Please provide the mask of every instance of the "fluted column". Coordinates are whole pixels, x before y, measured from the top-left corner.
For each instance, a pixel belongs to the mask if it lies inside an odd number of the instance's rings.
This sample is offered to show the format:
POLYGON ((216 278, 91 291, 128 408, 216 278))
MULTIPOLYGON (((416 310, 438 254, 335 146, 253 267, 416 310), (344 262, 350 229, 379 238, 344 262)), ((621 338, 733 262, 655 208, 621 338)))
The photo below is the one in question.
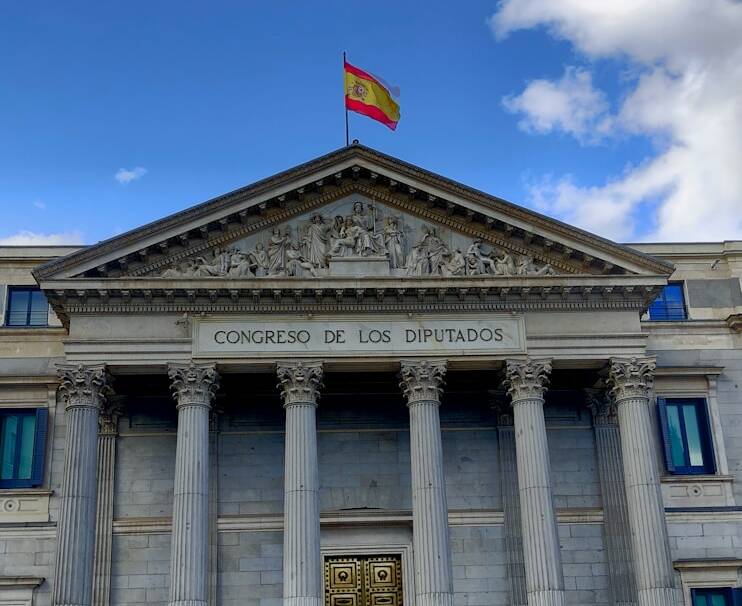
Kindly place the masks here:
POLYGON ((523 551, 522 527, 520 509, 520 501, 518 489, 515 436, 512 412, 509 406, 502 406, 499 402, 496 408, 500 467, 500 482, 503 504, 505 531, 505 543, 507 554, 507 568, 510 591, 510 606, 527 606, 527 597, 523 551))
POLYGON ((408 405, 410 417, 410 434, 414 557, 416 606, 449 606, 453 604, 452 568, 445 481, 443 467, 442 444, 439 412, 440 396, 447 366, 446 360, 432 361, 405 361, 401 362, 400 384, 408 405))
POLYGON ((288 606, 320 606, 322 602, 322 569, 320 543, 319 479, 318 466, 316 420, 316 409, 322 381, 322 364, 318 362, 299 362, 295 363, 278 363, 277 374, 286 415, 285 448, 284 543, 283 554, 283 603, 288 606))
POLYGON ((630 529, 622 460, 620 435, 615 407, 604 391, 586 390, 586 395, 588 406, 592 413, 604 519, 603 523, 611 598, 614 606, 636 606, 637 598, 632 561, 630 529))
POLYGON ((527 596, 529 606, 561 606, 565 605, 564 582, 557 526, 553 501, 548 447, 544 416, 544 394, 551 369, 550 360, 506 360, 505 385, 512 402, 517 464, 527 596))
POLYGON ((173 393, 177 402, 178 418, 172 527, 169 604, 173 606, 206 606, 208 598, 209 512, 209 414, 219 383, 219 377, 213 364, 191 364, 170 364, 168 373, 173 393))
POLYGON ((655 450, 655 435, 649 409, 655 365, 655 358, 642 358, 622 359, 615 358, 610 361, 608 384, 611 396, 617 408, 622 450, 625 483, 632 543, 633 558, 639 606, 675 606, 677 602, 674 578, 655 450))
POLYGON ((66 430, 64 477, 62 483, 57 538, 55 573, 52 600, 53 606, 90 606, 92 594, 93 563, 95 543, 97 484, 97 446, 98 420, 101 407, 111 393, 110 382, 105 365, 62 365, 57 369, 61 380, 59 392, 65 404, 66 430))
POLYGON ((110 602, 110 582, 112 546, 112 528, 114 509, 114 480, 116 453, 116 441, 118 434, 118 422, 121 412, 120 397, 114 397, 102 408, 99 417, 98 443, 97 492, 96 535, 93 580, 93 605, 98 606, 108 606, 110 602))

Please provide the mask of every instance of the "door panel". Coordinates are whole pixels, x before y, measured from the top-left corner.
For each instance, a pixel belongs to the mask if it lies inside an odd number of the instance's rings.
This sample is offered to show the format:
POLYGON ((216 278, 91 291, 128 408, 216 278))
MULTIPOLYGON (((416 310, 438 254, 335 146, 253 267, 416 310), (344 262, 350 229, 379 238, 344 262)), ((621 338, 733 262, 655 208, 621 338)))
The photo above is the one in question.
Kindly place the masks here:
POLYGON ((403 606, 402 595, 401 560, 399 556, 354 556, 350 557, 325 557, 325 606, 403 606))

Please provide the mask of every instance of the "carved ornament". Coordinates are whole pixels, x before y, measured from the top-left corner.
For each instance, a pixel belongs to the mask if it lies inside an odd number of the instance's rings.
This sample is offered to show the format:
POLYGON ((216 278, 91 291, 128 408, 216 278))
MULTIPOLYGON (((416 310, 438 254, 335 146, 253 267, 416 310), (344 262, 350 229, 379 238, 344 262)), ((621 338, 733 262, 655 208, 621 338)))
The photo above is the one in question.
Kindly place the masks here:
POLYGON ((615 358, 610 359, 609 372, 607 382, 612 399, 618 404, 627 399, 637 398, 648 399, 651 395, 653 387, 654 373, 656 366, 656 359, 652 357, 636 357, 627 359, 615 358))
POLYGON ((59 392, 67 410, 74 408, 91 408, 100 409, 107 399, 113 392, 111 385, 112 380, 108 372, 105 364, 92 365, 73 364, 69 365, 58 365, 57 369, 60 380, 59 392))
POLYGON ((615 403, 609 396, 607 390, 591 389, 584 389, 586 403, 588 408, 591 412, 594 425, 612 425, 617 423, 617 412, 615 403))
POLYGON ((318 401, 322 382, 323 371, 321 362, 298 362, 294 363, 277 363, 277 369, 278 385, 285 408, 292 405, 307 404, 316 406, 318 401))
POLYGON ((214 364, 207 364, 187 363, 181 364, 171 363, 168 367, 168 376, 171 382, 171 389, 176 400, 178 408, 185 406, 204 406, 210 408, 212 404, 219 386, 220 380, 219 375, 214 364))
POLYGON ((505 376, 503 383, 513 404, 525 400, 543 400, 545 391, 548 384, 552 367, 550 359, 529 359, 518 360, 506 359, 505 376))
POLYGON ((123 396, 114 396, 109 398, 106 403, 102 406, 98 420, 99 424, 99 434, 104 435, 115 435, 118 431, 118 421, 122 414, 123 410, 123 396))
POLYGON ((447 362, 443 360, 412 360, 410 361, 402 361, 399 376, 400 386, 409 406, 419 403, 440 403, 440 398, 447 368, 447 362))

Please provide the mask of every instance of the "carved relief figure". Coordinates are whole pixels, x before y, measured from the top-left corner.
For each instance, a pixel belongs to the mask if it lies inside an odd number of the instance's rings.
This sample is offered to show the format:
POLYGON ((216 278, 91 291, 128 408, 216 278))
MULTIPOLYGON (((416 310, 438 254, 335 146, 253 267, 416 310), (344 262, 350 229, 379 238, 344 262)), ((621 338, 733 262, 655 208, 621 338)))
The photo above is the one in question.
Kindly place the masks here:
POLYGON ((352 256, 355 251, 357 239, 360 231, 358 227, 353 225, 352 218, 349 216, 343 220, 343 224, 338 233, 339 235, 334 241, 332 248, 329 253, 330 256, 352 256))
POLYGON ((239 277, 251 277, 254 275, 251 267, 249 256, 240 251, 236 251, 231 254, 230 266, 227 272, 227 275, 239 277))
POLYGON ((492 273, 496 273, 494 263, 491 258, 484 253, 481 248, 482 243, 481 239, 475 239, 466 251, 466 275, 481 275, 487 273, 488 268, 492 273))
POLYGON ((305 277, 305 271, 308 272, 313 278, 317 276, 315 269, 312 263, 305 259, 302 255, 298 245, 295 243, 291 243, 287 248, 286 253, 287 257, 286 274, 289 276, 305 277))
POLYGON ((421 243, 428 256, 429 264, 429 270, 431 274, 437 275, 441 275, 441 268, 444 262, 444 258, 450 253, 445 243, 437 236, 436 230, 432 227, 424 226, 422 230, 424 234, 421 243))
POLYGON ((466 272, 466 262, 464 256, 458 247, 449 256, 444 264, 442 265, 441 270, 442 275, 447 277, 464 275, 466 272))
POLYGON ((391 216, 385 218, 383 232, 384 243, 389 259, 391 269, 403 268, 405 264, 404 251, 404 235, 402 231, 399 227, 399 222, 397 218, 391 216))
POLYGON ((428 256, 423 246, 422 242, 417 242, 412 248, 406 260, 405 269, 406 267, 406 275, 411 276, 419 276, 428 275, 430 272, 430 266, 428 256))
POLYGON ((269 258, 264 246, 261 242, 258 242, 252 252, 247 255, 250 261, 251 267, 256 277, 261 277, 267 275, 269 264, 269 258))
POLYGON ((289 242, 289 235, 276 226, 272 231, 272 235, 269 241, 267 252, 268 258, 268 275, 285 275, 287 256, 286 254, 289 242))
POLYGON ((375 219, 374 215, 369 213, 365 210, 362 202, 356 201, 353 206, 353 212, 349 217, 354 228, 353 235, 355 242, 354 250, 356 255, 363 256, 368 256, 382 254, 384 253, 383 235, 375 233, 375 219))
POLYGON ((516 266, 512 256, 505 251, 503 251, 503 256, 495 259, 494 264, 495 264, 494 273, 498 275, 512 276, 516 274, 516 266))
POLYGON ((303 239, 304 251, 304 258, 315 267, 327 267, 327 257, 328 243, 327 236, 329 231, 320 214, 314 214, 311 218, 310 222, 306 227, 303 239))
POLYGON ((536 265, 531 255, 522 255, 519 260, 517 266, 517 275, 535 275, 539 276, 546 275, 555 275, 556 272, 550 264, 546 264, 539 268, 536 265))

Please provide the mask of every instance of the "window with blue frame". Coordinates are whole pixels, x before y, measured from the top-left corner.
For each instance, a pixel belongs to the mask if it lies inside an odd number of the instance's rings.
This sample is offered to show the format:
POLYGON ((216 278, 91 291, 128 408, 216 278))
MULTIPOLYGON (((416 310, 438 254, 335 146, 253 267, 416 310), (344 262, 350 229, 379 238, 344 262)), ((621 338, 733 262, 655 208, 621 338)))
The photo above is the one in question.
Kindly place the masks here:
POLYGON ((48 410, 44 408, 28 409, 0 409, 0 488, 23 488, 41 486, 43 482, 45 452, 48 418, 48 410))
POLYGON ((716 472, 712 435, 706 400, 699 398, 660 398, 657 400, 667 472, 678 475, 711 474, 716 472))
POLYGON ((664 287, 659 297, 648 308, 649 319, 653 321, 679 321, 687 319, 687 314, 682 283, 670 283, 664 287))
POLYGON ((742 589, 738 588, 705 588, 703 589, 691 589, 692 606, 742 606, 742 589))
POLYGON ((48 326, 48 302, 43 292, 37 288, 23 287, 9 287, 8 300, 6 319, 6 325, 11 327, 34 326, 48 326))

